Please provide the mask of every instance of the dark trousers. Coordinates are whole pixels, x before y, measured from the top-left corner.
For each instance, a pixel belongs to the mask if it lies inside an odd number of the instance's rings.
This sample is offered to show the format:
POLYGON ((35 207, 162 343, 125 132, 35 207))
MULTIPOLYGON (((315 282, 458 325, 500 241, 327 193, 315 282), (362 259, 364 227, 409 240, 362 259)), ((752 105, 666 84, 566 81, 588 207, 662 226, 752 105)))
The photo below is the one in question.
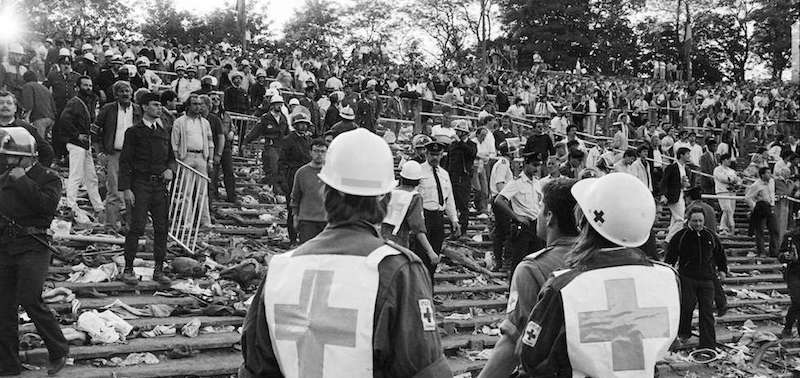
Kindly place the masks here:
POLYGON ((751 213, 749 230, 751 234, 755 234, 755 241, 758 255, 764 255, 764 238, 763 229, 765 225, 769 234, 769 256, 777 256, 779 239, 779 235, 776 218, 772 206, 768 203, 764 201, 758 201, 751 213))
POLYGON ((220 168, 221 168, 223 175, 223 181, 226 192, 226 198, 228 202, 233 202, 236 200, 235 183, 235 178, 232 159, 232 151, 228 148, 224 148, 220 163, 214 166, 213 172, 210 185, 211 185, 210 191, 213 197, 218 197, 219 182, 220 168))
POLYGON ((300 243, 304 243, 309 240, 312 239, 322 232, 326 226, 327 222, 312 221, 308 221, 300 220, 298 223, 297 231, 300 243))
POLYGON ((532 221, 527 225, 511 221, 509 235, 505 245, 503 261, 503 268, 510 273, 513 273, 516 267, 524 257, 545 247, 545 242, 536 236, 536 221, 532 221))
POLYGON ((41 298, 44 283, 47 276, 50 262, 50 253, 44 246, 27 243, 27 245, 12 245, 5 249, 17 252, 24 249, 22 253, 12 255, 5 251, 0 252, 0 289, 2 293, 0 297, 0 371, 9 372, 16 372, 21 370, 19 358, 18 319, 17 309, 20 304, 35 325, 38 333, 42 338, 48 350, 50 360, 54 360, 67 355, 69 347, 58 322, 41 298))
POLYGON ((492 201, 492 208, 495 220, 493 234, 493 254, 495 262, 495 266, 503 266, 503 253, 505 246, 505 244, 509 234, 511 221, 510 217, 501 210, 498 209, 492 201))
POLYGON ((469 222, 469 204, 471 188, 471 177, 453 177, 452 186, 455 205, 458 212, 458 222, 461 228, 462 233, 466 235, 469 222))
MULTIPOLYGON (((800 275, 794 274, 786 274, 786 282, 791 300, 791 304, 787 312, 784 328, 790 330, 800 319, 800 275)), ((798 324, 798 333, 800 333, 800 324, 798 324)))
POLYGON ((713 280, 697 280, 682 275, 680 276, 681 290, 681 306, 678 336, 687 338, 691 336, 691 331, 692 315, 696 305, 699 309, 699 327, 700 341, 699 346, 702 348, 711 348, 715 347, 716 339, 714 326, 715 322, 713 312, 714 290, 714 285, 713 280))
MULTIPOLYGON (((423 210, 424 218, 427 234, 426 234, 433 250, 437 255, 441 254, 442 246, 445 238, 444 229, 444 211, 437 211, 423 210)), ((415 250, 416 254, 421 258, 423 263, 428 270, 431 278, 431 282, 433 283, 433 277, 437 266, 432 263, 425 252, 414 239, 415 250)))
POLYGON ((294 226, 294 215, 290 205, 291 201, 291 194, 293 189, 294 177, 299 167, 289 168, 285 166, 283 182, 281 186, 286 195, 287 219, 287 232, 290 243, 295 244, 298 239, 298 232, 294 226))
POLYGON ((130 216, 130 227, 125 239, 125 269, 132 269, 138 246, 138 240, 144 233, 148 212, 152 218, 154 233, 154 245, 153 250, 156 267, 161 266, 165 259, 168 228, 168 215, 169 199, 166 184, 161 182, 153 182, 142 180, 135 180, 131 187, 134 194, 135 200, 130 216))
MULTIPOLYGON (((262 154, 262 165, 264 176, 264 183, 274 186, 280 183, 279 164, 279 148, 274 145, 264 146, 262 154)), ((289 193, 283 193, 288 196, 289 193)))
POLYGON ((713 280, 714 288, 714 301, 718 314, 726 309, 727 309, 727 298, 721 281, 718 277, 713 280))

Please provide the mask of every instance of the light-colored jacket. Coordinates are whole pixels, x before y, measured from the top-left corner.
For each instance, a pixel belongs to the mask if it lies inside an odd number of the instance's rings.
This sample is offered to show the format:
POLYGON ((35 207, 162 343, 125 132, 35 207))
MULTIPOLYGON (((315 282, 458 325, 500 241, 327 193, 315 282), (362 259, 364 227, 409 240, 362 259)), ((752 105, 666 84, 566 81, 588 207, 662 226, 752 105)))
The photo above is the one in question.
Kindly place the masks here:
MULTIPOLYGON (((174 121, 172 129, 171 140, 173 150, 178 160, 185 160, 188 148, 187 149, 188 132, 198 132, 198 130, 190 130, 190 117, 183 115, 174 121)), ((203 146, 202 150, 203 156, 206 160, 210 159, 214 150, 213 134, 211 130, 209 121, 202 116, 198 118, 201 124, 200 132, 203 132, 203 146)))

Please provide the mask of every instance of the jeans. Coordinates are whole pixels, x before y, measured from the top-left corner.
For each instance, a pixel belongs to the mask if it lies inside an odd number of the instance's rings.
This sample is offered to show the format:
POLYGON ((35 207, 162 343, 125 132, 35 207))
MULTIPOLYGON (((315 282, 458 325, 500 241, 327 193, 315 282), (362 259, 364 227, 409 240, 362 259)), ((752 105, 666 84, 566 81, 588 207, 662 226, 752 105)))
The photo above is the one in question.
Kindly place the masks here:
POLYGON ((699 327, 700 341, 699 346, 702 348, 711 348, 715 347, 716 339, 714 326, 715 322, 713 313, 714 291, 714 285, 713 280, 698 280, 681 275, 680 278, 681 288, 681 304, 678 336, 687 338, 691 336, 691 331, 692 315, 696 305, 699 309, 699 327))
POLYGON ((769 233, 769 256, 777 256, 779 239, 779 235, 774 212, 771 205, 764 201, 758 201, 751 213, 750 224, 750 233, 755 235, 755 241, 758 255, 764 255, 764 241, 763 228, 765 225, 769 233))
POLYGON ((228 148, 223 149, 223 153, 219 164, 215 165, 211 177, 211 187, 210 189, 213 196, 218 196, 219 181, 220 167, 223 174, 223 181, 226 193, 226 198, 228 202, 234 202, 236 199, 235 182, 235 178, 232 159, 232 151, 228 148))
MULTIPOLYGON (((182 162, 194 169, 205 175, 208 175, 208 163, 205 157, 200 153, 189 152, 182 162)), ((208 193, 203 198, 199 199, 200 202, 198 206, 201 212, 198 220, 199 220, 201 226, 207 226, 211 224, 209 209, 208 193)), ((193 212, 195 207, 194 202, 196 201, 195 197, 200 195, 200 192, 203 185, 208 185, 198 181, 193 189, 192 194, 185 199, 185 204, 187 211, 193 212)), ((191 216, 189 219, 194 219, 194 214, 190 212, 191 216)))
POLYGON ((96 211, 102 211, 104 208, 103 202, 99 194, 97 172, 92 158, 91 151, 70 143, 66 145, 69 155, 69 175, 67 181, 66 195, 68 206, 76 212, 78 208, 77 200, 79 187, 81 184, 85 187, 93 208, 96 211))
MULTIPOLYGON (((44 283, 47 276, 50 263, 50 252, 43 246, 37 244, 28 246, 26 251, 12 255, 5 251, 0 252, 0 290, 4 293, 0 297, 0 371, 15 372, 21 370, 19 358, 18 319, 18 308, 20 304, 36 326, 37 332, 42 338, 47 348, 50 360, 55 360, 68 354, 68 344, 61 330, 59 323, 43 301, 41 296, 44 283)), ((8 250, 13 250, 15 246, 9 246, 8 250)))

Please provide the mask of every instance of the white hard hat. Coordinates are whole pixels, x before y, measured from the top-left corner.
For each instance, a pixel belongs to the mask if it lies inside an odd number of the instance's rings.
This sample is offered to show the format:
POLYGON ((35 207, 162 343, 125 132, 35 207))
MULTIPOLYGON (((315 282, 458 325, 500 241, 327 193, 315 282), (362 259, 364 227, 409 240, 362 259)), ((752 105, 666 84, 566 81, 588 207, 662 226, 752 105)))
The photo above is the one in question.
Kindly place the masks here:
POLYGON ((150 65, 150 59, 145 56, 140 56, 136 61, 136 63, 137 67, 141 65, 149 67, 150 65))
POLYGON ((5 128, 0 128, 0 155, 27 156, 35 157, 37 155, 35 138, 23 127, 9 127, 5 128))
POLYGON ((328 150, 326 162, 318 176, 322 181, 335 190, 352 195, 369 197, 382 195, 391 191, 397 185, 394 176, 394 161, 391 150, 386 142, 374 133, 362 128, 358 128, 338 135, 332 142, 328 150))
POLYGON ((24 54, 24 50, 21 44, 17 43, 12 43, 9 47, 8 51, 9 53, 24 54))
POLYGON ((413 160, 411 160, 404 163, 401 170, 400 175, 402 177, 409 180, 417 180, 421 179, 422 175, 422 169, 420 164, 413 160))
POLYGON ((113 57, 115 55, 113 51, 109 49, 107 49, 106 51, 105 49, 104 55, 106 58, 113 57))
POLYGON ((60 49, 59 50, 59 56, 70 56, 72 55, 70 49, 68 48, 62 48, 60 49))
POLYGON ((270 104, 279 103, 284 103, 283 97, 279 95, 275 95, 271 97, 270 104))
POLYGON ((270 83, 269 88, 272 89, 278 89, 282 88, 282 84, 281 83, 277 81, 274 81, 270 83))
POLYGON ((588 222, 597 232, 608 240, 618 245, 626 247, 639 247, 648 240, 655 218, 656 211, 654 198, 649 190, 639 179, 632 175, 618 172, 609 174, 599 178, 592 178, 580 180, 572 187, 571 191, 588 222))
POLYGON ((88 60, 94 63, 97 63, 97 61, 93 53, 89 52, 87 53, 85 53, 83 57, 87 60, 88 60))
POLYGON ((296 105, 300 105, 300 103, 298 99, 297 98, 293 98, 291 99, 290 99, 288 104, 289 106, 296 105))
POLYGON ((355 114, 353 110, 350 106, 344 106, 340 111, 340 115, 343 119, 348 120, 354 120, 355 118, 355 114))
POLYGON ((91 44, 87 43, 84 43, 82 47, 82 51, 89 50, 93 50, 94 48, 91 44))

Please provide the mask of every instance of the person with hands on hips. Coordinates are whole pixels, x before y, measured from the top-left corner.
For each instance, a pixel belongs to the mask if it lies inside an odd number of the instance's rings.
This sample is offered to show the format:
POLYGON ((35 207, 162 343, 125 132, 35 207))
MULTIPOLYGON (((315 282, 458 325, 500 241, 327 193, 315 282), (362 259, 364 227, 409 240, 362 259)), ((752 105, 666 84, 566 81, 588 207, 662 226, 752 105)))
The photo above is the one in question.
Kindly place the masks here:
POLYGON ((133 270, 133 264, 136 254, 139 238, 143 235, 148 213, 152 217, 154 233, 154 252, 155 267, 153 280, 166 285, 171 281, 163 272, 163 265, 165 261, 168 226, 167 222, 169 203, 168 183, 172 181, 177 165, 171 143, 171 132, 164 127, 159 117, 162 110, 159 96, 153 93, 145 93, 140 100, 143 111, 143 117, 136 125, 126 131, 122 151, 120 157, 119 188, 124 194, 124 199, 129 210, 130 227, 125 240, 125 265, 122 276, 122 281, 130 285, 136 285, 139 281, 133 270))

